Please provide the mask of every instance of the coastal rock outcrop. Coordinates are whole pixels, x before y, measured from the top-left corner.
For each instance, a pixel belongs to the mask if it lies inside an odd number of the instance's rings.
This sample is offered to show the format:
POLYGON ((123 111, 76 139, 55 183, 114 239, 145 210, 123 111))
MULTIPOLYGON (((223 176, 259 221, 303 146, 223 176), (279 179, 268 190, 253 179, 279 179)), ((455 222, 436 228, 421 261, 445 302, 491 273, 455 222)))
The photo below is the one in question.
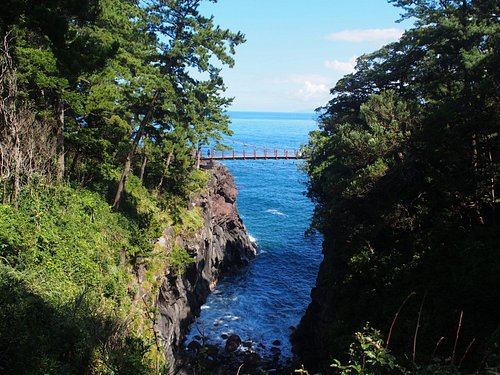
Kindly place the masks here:
POLYGON ((333 301, 335 301, 330 285, 330 279, 333 267, 332 252, 325 251, 325 243, 330 240, 326 235, 323 247, 323 252, 324 258, 320 266, 315 286, 311 292, 311 301, 297 328, 292 330, 291 338, 294 354, 300 358, 300 363, 306 365, 307 370, 314 371, 319 371, 319 369, 329 368, 330 363, 329 361, 331 354, 330 349, 332 345, 329 340, 335 340, 334 336, 329 334, 329 329, 332 325, 334 320, 334 308, 333 301))
POLYGON ((198 206, 201 211, 204 223, 201 229, 193 233, 176 235, 171 227, 166 229, 160 242, 168 252, 174 245, 184 248, 196 261, 188 266, 182 275, 177 274, 174 269, 167 269, 162 282, 157 302, 159 313, 157 328, 165 345, 165 353, 172 369, 175 367, 187 327, 200 312, 201 306, 222 275, 246 265, 255 257, 255 244, 251 241, 237 210, 236 201, 238 192, 233 178, 225 166, 218 164, 209 166, 201 166, 211 172, 208 189, 190 202, 190 210, 198 206))

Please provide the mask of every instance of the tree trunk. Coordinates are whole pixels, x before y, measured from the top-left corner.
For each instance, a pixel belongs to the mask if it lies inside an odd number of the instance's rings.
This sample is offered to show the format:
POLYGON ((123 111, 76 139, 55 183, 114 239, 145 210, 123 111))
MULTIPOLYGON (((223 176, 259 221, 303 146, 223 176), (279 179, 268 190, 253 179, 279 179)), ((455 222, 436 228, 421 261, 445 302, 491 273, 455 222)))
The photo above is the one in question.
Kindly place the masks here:
POLYGON ((146 114, 140 124, 137 132, 135 136, 128 154, 124 165, 124 169, 117 187, 113 205, 116 210, 119 206, 119 205, 131 167, 131 164, 137 147, 141 139, 144 132, 145 127, 150 120, 156 100, 157 100, 161 89, 158 89, 155 94, 151 101, 148 109, 146 114))
POLYGON ((64 103, 62 99, 58 98, 55 105, 56 123, 57 155, 58 166, 57 171, 57 177, 58 181, 62 181, 64 177, 65 171, 65 155, 64 132, 64 125, 65 127, 64 118, 65 109, 64 107, 64 103))
POLYGON ((113 206, 116 210, 119 206, 120 201, 124 190, 127 178, 131 168, 131 161, 133 156, 133 152, 129 152, 129 153, 126 160, 124 165, 124 169, 119 181, 117 189, 114 200, 113 206))
POLYGON ((490 182, 490 189, 492 213, 492 224, 495 225, 496 223, 496 213, 495 211, 496 201, 495 180, 494 165, 492 153, 491 141, 489 135, 488 137, 488 144, 487 142, 488 150, 488 157, 489 167, 491 175, 489 178, 490 182))
POLYGON ((141 183, 143 182, 145 171, 146 166, 148 158, 147 159, 147 155, 144 155, 143 158, 141 165, 140 174, 140 179, 141 183))
POLYGON ((75 175, 76 171, 76 167, 79 161, 81 155, 78 149, 76 149, 75 152, 72 163, 71 162, 71 167, 68 173, 68 175, 71 179, 71 176, 75 176, 75 178, 76 179, 77 179, 77 175, 76 177, 75 175))
POLYGON ((199 169, 200 168, 201 158, 201 147, 198 147, 196 155, 196 169, 199 169))
POLYGON ((15 162, 14 171, 14 184, 13 199, 13 203, 16 208, 18 207, 18 199, 20 194, 21 184, 21 162, 22 164, 21 157, 22 157, 21 152, 19 135, 16 128, 14 151, 14 159, 15 157, 14 164, 15 162))
POLYGON ((161 188, 163 184, 166 171, 168 171, 169 166, 171 162, 171 160, 173 156, 173 151, 169 152, 165 163, 165 167, 164 169, 165 173, 162 174, 159 182, 156 189, 156 198, 158 199, 160 194, 161 188))

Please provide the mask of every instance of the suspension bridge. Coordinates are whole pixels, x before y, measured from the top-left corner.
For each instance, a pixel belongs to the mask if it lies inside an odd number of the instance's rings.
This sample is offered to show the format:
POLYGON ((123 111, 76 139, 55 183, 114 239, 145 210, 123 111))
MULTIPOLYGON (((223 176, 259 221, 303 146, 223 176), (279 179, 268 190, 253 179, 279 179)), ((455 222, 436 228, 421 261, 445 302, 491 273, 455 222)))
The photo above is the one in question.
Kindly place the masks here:
POLYGON ((242 149, 222 150, 218 150, 211 148, 200 150, 200 154, 199 156, 200 160, 275 160, 298 159, 304 159, 305 157, 303 149, 278 148, 273 148, 240 142, 234 140, 222 139, 224 141, 245 147, 242 149))

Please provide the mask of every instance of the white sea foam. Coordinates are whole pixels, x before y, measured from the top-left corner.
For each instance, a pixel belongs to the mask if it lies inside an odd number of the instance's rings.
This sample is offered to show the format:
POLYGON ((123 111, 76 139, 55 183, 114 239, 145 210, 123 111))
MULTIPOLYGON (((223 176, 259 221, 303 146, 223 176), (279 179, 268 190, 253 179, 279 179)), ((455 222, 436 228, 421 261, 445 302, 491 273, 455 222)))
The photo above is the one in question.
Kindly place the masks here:
POLYGON ((274 215, 285 216, 287 215, 283 213, 278 210, 274 209, 269 209, 265 211, 272 214, 274 215))
POLYGON ((257 239, 251 235, 249 235, 249 238, 252 243, 256 243, 257 241, 257 239))

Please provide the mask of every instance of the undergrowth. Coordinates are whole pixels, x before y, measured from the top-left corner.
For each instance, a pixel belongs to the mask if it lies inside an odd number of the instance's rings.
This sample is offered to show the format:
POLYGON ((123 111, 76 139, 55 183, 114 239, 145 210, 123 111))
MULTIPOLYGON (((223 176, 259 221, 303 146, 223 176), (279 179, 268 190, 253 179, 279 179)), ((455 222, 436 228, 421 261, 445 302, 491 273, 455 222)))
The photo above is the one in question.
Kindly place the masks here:
POLYGON ((175 272, 179 276, 183 275, 185 270, 188 265, 195 262, 195 259, 189 255, 189 253, 184 248, 174 245, 169 254, 167 258, 169 265, 175 272))
MULTIPOLYGON (((388 343, 390 339, 385 340, 379 331, 367 323, 361 332, 356 332, 354 336, 355 340, 350 344, 347 360, 342 362, 334 357, 331 361, 331 370, 327 372, 342 375, 455 375, 463 374, 495 375, 500 373, 500 357, 496 356, 491 352, 489 356, 485 358, 476 371, 463 368, 462 364, 469 353, 470 345, 459 357, 455 350, 447 357, 434 356, 429 360, 415 361, 415 350, 412 354, 408 353, 401 357, 396 357, 390 349, 388 343)), ((297 374, 310 375, 308 371, 303 367, 294 371, 297 374)), ((457 340, 459 336, 460 325, 457 331, 457 340)), ((494 349, 498 351, 498 345, 494 349)))
POLYGON ((0 373, 13 374, 23 373, 38 374, 73 373, 106 374, 157 374, 166 372, 168 367, 164 353, 164 344, 157 330, 158 312, 156 300, 166 266, 170 266, 177 275, 182 275, 186 266, 195 261, 184 249, 174 245, 169 255, 156 241, 167 227, 172 227, 176 235, 191 235, 202 228, 204 221, 199 207, 188 207, 191 198, 205 189, 210 176, 208 172, 193 170, 185 179, 186 184, 182 195, 164 194, 159 201, 153 192, 146 188, 136 176, 130 173, 119 211, 114 211, 105 199, 109 199, 109 188, 115 186, 120 172, 110 169, 101 173, 100 182, 91 186, 95 192, 77 186, 45 185, 38 181, 22 190, 17 207, 7 204, 0 205, 0 373))
MULTIPOLYGON (((161 257, 150 240, 152 233, 151 226, 138 227, 137 222, 111 210, 110 206, 97 195, 86 190, 60 186, 41 186, 25 191, 20 197, 18 209, 8 205, 0 205, 0 373, 79 373, 86 368, 90 373, 109 374, 147 374, 158 368, 157 359, 157 346, 152 344, 154 337, 152 330, 138 330, 139 326, 150 325, 150 317, 144 314, 141 304, 134 301, 136 289, 131 262, 141 259, 142 263, 160 268, 154 260, 161 257)), ((151 218, 158 217, 159 213, 153 210, 151 218)))

